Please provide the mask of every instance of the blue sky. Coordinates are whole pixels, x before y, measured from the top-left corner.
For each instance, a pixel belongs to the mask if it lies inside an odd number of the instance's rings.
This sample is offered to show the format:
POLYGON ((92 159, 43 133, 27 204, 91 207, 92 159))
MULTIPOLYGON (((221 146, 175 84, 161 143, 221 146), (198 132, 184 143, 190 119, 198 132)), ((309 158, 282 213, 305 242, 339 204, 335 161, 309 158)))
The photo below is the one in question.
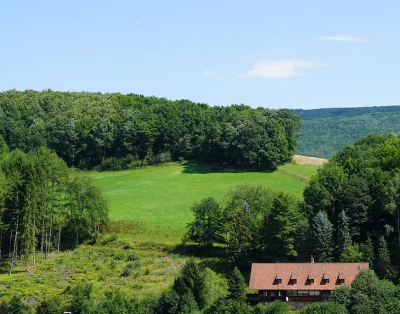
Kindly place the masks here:
POLYGON ((237 103, 274 108, 311 108, 392 105, 400 105, 400 1, 318 1, 248 1, 202 0, 135 1, 49 0, 27 1, 14 0, 0 2, 0 90, 45 89, 79 91, 135 93, 177 99, 188 99, 213 105, 226 105, 237 103))

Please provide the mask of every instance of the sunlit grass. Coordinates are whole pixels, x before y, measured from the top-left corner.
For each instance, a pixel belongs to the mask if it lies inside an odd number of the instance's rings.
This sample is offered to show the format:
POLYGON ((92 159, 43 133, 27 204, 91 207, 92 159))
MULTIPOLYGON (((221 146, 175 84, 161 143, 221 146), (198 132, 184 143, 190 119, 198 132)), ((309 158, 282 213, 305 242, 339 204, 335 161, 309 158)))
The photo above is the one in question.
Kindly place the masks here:
POLYGON ((205 197, 211 196, 222 202, 225 194, 239 184, 261 185, 277 191, 282 191, 292 194, 301 200, 303 190, 308 179, 315 174, 318 166, 309 166, 290 164, 280 167, 278 171, 270 173, 264 172, 229 171, 217 172, 210 171, 206 166, 199 164, 183 164, 172 163, 163 166, 116 172, 103 172, 91 173, 95 183, 102 189, 109 203, 110 211, 110 218, 115 221, 122 220, 136 222, 136 227, 127 235, 120 235, 129 240, 169 243, 175 244, 179 243, 185 231, 187 223, 192 220, 191 206, 205 197))

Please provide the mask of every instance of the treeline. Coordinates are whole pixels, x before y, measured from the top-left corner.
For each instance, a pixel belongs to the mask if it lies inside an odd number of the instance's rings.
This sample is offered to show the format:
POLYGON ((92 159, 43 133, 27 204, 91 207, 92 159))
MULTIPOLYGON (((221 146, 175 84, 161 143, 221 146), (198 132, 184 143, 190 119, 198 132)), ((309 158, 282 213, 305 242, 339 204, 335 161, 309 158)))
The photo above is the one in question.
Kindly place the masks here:
POLYGON ((327 241, 326 250, 317 253, 326 255, 330 259, 342 251, 341 255, 351 259, 363 259, 371 263, 380 276, 399 282, 400 250, 400 139, 393 135, 370 135, 345 148, 334 156, 332 160, 320 169, 304 192, 305 210, 309 216, 318 215, 322 218, 320 223, 323 228, 319 237, 319 241, 327 241), (340 240, 339 245, 335 247, 329 238, 340 240))
POLYGON ((386 278, 398 283, 400 275, 400 138, 392 135, 372 135, 364 138, 336 154, 333 159, 319 169, 318 173, 304 190, 304 201, 300 202, 296 199, 283 193, 277 193, 261 187, 239 186, 228 194, 224 202, 219 203, 212 198, 204 198, 200 203, 193 205, 194 221, 189 224, 185 240, 194 242, 206 249, 217 243, 225 244, 226 255, 235 266, 247 267, 251 262, 292 261, 308 261, 312 254, 318 262, 340 261, 347 262, 367 261, 381 278, 386 278))
POLYGON ((40 92, 32 91, 21 92, 12 90, 0 94, 0 137, 12 149, 19 149, 26 152, 37 147, 46 146, 56 152, 68 165, 83 169, 116 170, 139 167, 143 165, 161 163, 181 158, 190 159, 199 159, 218 164, 228 164, 240 167, 273 170, 279 165, 290 160, 296 148, 296 134, 300 127, 299 116, 290 110, 270 110, 263 108, 254 109, 244 105, 234 105, 227 107, 214 107, 185 100, 170 101, 164 98, 148 97, 132 94, 125 95, 119 94, 81 93, 44 91, 40 92))
POLYGON ((400 113, 400 106, 375 106, 371 107, 360 107, 338 108, 333 108, 311 109, 307 110, 299 109, 294 110, 300 117, 303 121, 306 120, 318 119, 344 116, 349 117, 368 114, 385 113, 400 113))
POLYGON ((400 106, 394 106, 390 107, 374 107, 352 108, 323 109, 313 110, 296 110, 302 120, 301 136, 299 136, 297 141, 298 147, 296 153, 302 155, 319 157, 324 158, 331 158, 335 153, 363 137, 372 134, 398 133, 400 128, 400 106))
POLYGON ((199 203, 193 205, 192 209, 194 216, 194 221, 188 225, 188 231, 184 238, 184 242, 193 242, 204 248, 206 252, 215 244, 225 244, 225 256, 232 265, 244 268, 248 268, 251 262, 267 260, 282 261, 295 259, 297 253, 294 247, 295 236, 297 231, 297 227, 303 216, 300 210, 298 201, 295 197, 282 193, 278 193, 260 186, 239 185, 236 189, 229 192, 223 202, 219 204, 214 198, 205 198, 199 203))
POLYGON ((27 153, 17 150, 9 151, 5 145, 0 152, 0 261, 4 258, 10 261, 10 274, 17 261, 23 260, 26 265, 35 264, 38 254, 41 259, 47 258, 50 252, 67 248, 88 240, 94 240, 101 231, 107 222, 108 208, 105 200, 100 190, 92 184, 90 178, 85 175, 67 167, 64 161, 57 157, 57 155, 46 148, 40 148, 27 153))

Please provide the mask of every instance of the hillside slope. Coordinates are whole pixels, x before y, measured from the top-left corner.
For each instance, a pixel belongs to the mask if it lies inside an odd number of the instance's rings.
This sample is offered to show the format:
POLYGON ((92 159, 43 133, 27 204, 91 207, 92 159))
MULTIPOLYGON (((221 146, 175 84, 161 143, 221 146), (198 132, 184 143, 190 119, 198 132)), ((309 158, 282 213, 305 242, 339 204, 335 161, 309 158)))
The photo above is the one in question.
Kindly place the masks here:
POLYGON ((400 106, 388 106, 386 107, 337 108, 309 110, 295 110, 300 116, 303 124, 300 136, 297 141, 298 146, 296 154, 326 158, 330 158, 339 150, 352 143, 364 136, 370 134, 398 133, 400 130, 400 106))
POLYGON ((278 168, 276 172, 250 172, 237 170, 214 171, 205 165, 192 163, 184 164, 172 163, 157 167, 149 167, 141 169, 116 172, 93 172, 94 183, 102 189, 108 201, 110 208, 110 217, 117 225, 116 221, 130 221, 134 223, 134 228, 130 228, 127 237, 131 240, 175 244, 180 243, 182 237, 186 230, 186 226, 193 218, 190 208, 195 203, 206 197, 213 197, 222 202, 226 193, 240 184, 261 185, 276 191, 282 191, 293 195, 300 199, 302 198, 303 189, 312 175, 316 174, 319 165, 309 165, 287 164, 278 168))

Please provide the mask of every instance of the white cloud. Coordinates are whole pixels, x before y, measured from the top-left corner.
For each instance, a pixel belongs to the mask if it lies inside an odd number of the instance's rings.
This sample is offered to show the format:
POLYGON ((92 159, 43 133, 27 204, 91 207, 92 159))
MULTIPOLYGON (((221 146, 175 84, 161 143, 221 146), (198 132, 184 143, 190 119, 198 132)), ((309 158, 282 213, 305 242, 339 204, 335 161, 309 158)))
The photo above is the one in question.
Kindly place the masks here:
POLYGON ((267 61, 261 61, 254 65, 253 69, 250 70, 243 74, 239 74, 236 76, 243 78, 255 78, 262 79, 283 78, 287 78, 299 76, 304 74, 298 69, 305 68, 314 68, 323 66, 327 65, 323 63, 318 63, 301 60, 269 60, 267 61))
POLYGON ((316 38, 321 40, 336 41, 345 42, 360 43, 364 43, 368 41, 368 40, 362 38, 351 36, 344 36, 338 35, 340 36, 319 36, 316 38))
POLYGON ((207 69, 203 71, 203 75, 207 77, 211 77, 216 76, 217 73, 213 70, 209 69, 207 69))

